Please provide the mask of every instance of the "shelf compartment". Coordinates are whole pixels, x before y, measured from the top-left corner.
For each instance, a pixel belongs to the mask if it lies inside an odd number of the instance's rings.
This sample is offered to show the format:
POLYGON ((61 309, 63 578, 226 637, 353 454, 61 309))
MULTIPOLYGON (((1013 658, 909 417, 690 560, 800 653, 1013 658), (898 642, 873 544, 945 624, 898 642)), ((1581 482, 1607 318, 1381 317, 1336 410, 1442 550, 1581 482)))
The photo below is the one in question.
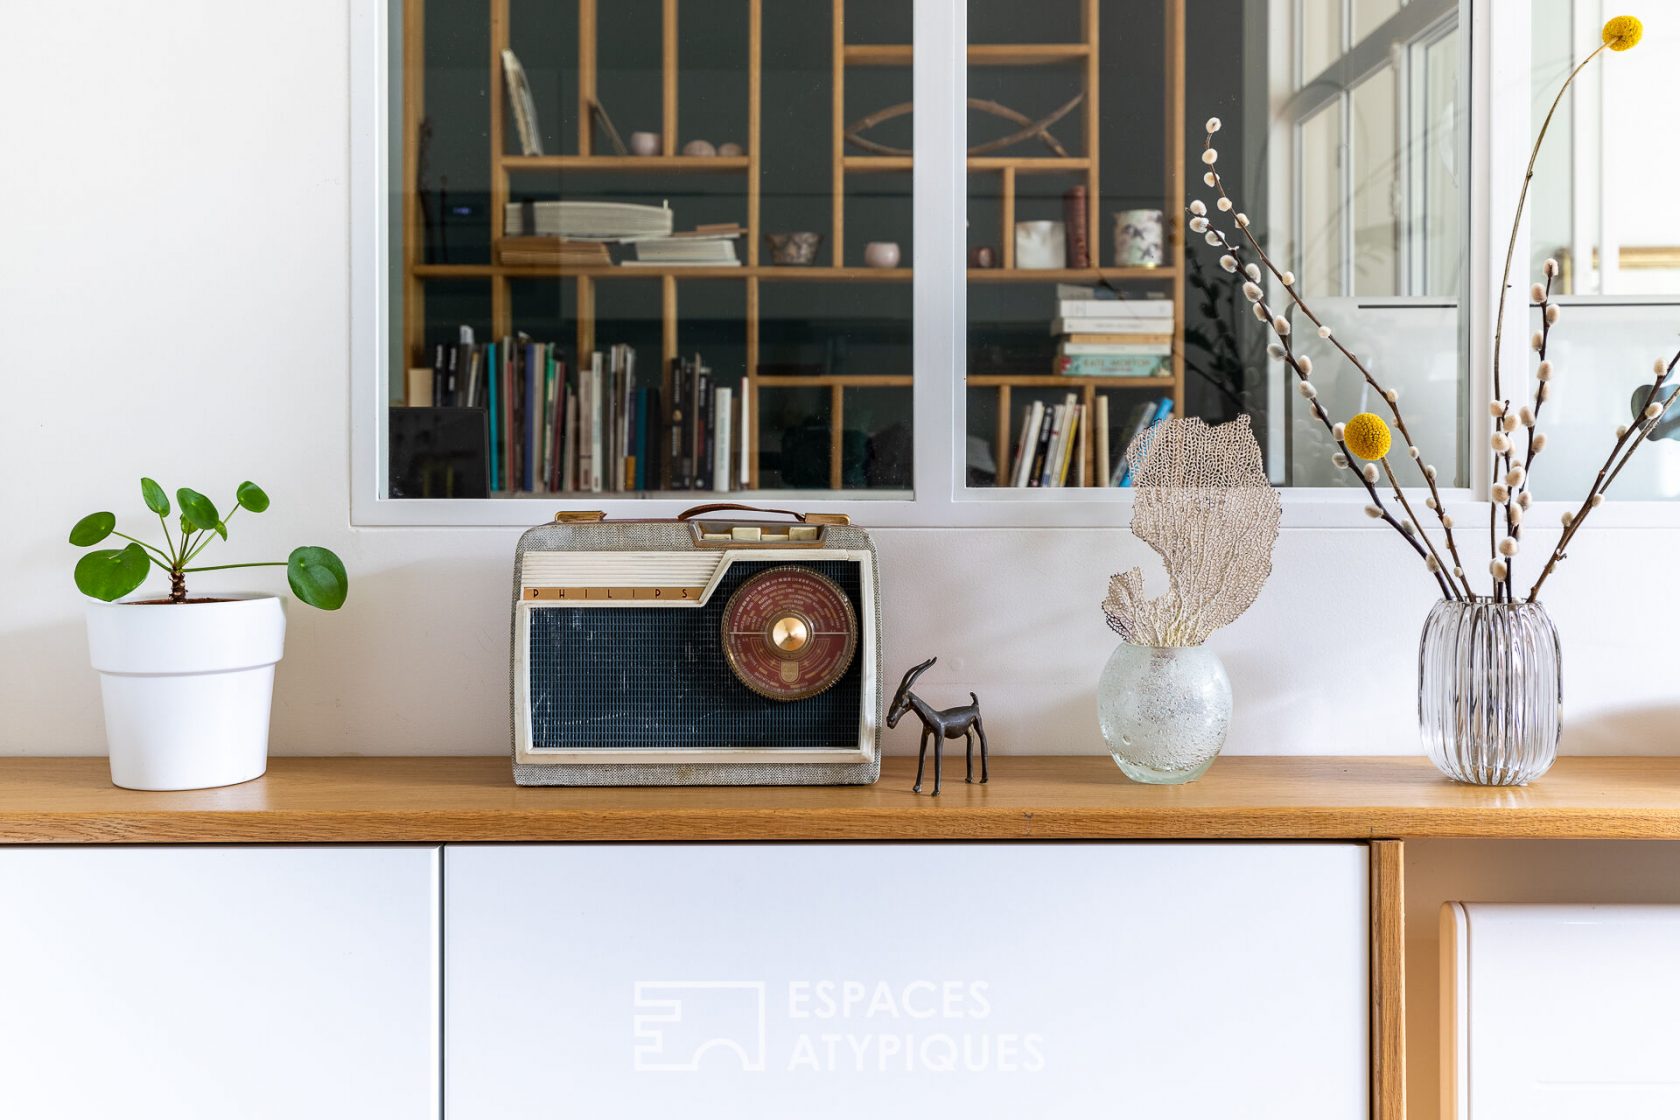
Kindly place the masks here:
MULTIPOLYGON (((1044 65, 1081 61, 1089 57, 1092 48, 1086 43, 991 44, 969 45, 966 58, 970 66, 1011 66, 1044 65)), ((910 66, 913 61, 913 47, 909 44, 848 44, 843 51, 846 65, 864 67, 910 66)))
POLYGON ((521 156, 505 155, 497 162, 504 172, 528 172, 551 171, 718 173, 743 172, 749 170, 751 163, 749 156, 589 156, 565 155, 521 156))

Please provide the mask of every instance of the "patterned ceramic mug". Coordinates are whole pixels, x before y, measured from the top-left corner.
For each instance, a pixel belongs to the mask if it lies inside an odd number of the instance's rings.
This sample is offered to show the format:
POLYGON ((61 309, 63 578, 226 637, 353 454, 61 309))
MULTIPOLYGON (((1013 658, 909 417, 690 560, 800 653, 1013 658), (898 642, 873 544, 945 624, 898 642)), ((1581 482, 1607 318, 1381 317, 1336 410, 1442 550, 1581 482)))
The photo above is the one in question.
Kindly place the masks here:
POLYGON ((1164 264, 1164 215, 1160 209, 1134 209, 1114 212, 1114 264, 1118 267, 1157 267, 1164 264))

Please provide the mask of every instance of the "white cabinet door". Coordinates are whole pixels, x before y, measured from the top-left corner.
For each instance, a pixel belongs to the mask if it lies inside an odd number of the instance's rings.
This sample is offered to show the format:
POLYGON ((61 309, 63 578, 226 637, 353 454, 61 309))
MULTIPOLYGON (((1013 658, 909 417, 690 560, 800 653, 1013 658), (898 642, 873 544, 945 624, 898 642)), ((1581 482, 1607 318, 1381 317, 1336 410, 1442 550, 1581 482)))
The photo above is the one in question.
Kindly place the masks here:
POLYGON ((448 846, 445 856, 445 1089, 448 1120, 826 1117, 878 1120, 925 1116, 1340 1120, 1368 1114, 1367 850, 1354 844, 990 844, 448 846))
POLYGON ((1647 1120, 1680 1116, 1680 1028, 1674 1019, 1680 993, 1680 905, 1481 904, 1449 902, 1442 908, 1443 1058, 1443 1120, 1573 1120, 1583 1117, 1647 1120))
POLYGON ((210 1120, 424 1118, 438 1115, 438 850, 434 848, 140 848, 0 848, 0 1115, 7 1118, 210 1120))

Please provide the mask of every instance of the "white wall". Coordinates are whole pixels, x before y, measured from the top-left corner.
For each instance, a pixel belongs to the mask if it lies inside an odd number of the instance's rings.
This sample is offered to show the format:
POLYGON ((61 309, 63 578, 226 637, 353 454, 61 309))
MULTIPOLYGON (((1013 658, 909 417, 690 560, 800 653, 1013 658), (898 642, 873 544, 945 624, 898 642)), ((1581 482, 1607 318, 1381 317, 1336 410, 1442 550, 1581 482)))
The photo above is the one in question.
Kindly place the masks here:
MULTIPOLYGON (((281 753, 495 753, 506 749, 508 589, 514 530, 352 529, 348 515, 348 20, 342 2, 260 6, 176 0, 166 6, 64 0, 0 6, 0 371, 0 447, 7 473, 0 497, 0 754, 99 753, 103 747, 97 684, 88 666, 67 530, 81 514, 106 507, 142 527, 137 477, 196 487, 222 501, 247 476, 267 487, 275 506, 261 518, 241 514, 220 559, 280 558, 298 542, 337 549, 353 574, 350 603, 336 616, 295 607, 275 705, 274 748, 281 753)), ((924 692, 937 703, 979 693, 999 752, 1100 752, 1092 689, 1112 642, 1098 609, 1108 573, 1146 555, 1123 531, 881 530, 888 671, 938 653, 924 692)), ((1384 530, 1286 529, 1271 583, 1251 613, 1214 639, 1238 693, 1231 753, 1415 752, 1415 645, 1432 584, 1384 530)), ((1547 589, 1566 644, 1567 751, 1610 753, 1680 751, 1680 704, 1663 609, 1680 530, 1601 529, 1584 535, 1568 567, 1547 589)), ((204 588, 284 587, 278 570, 200 578, 204 588)), ((888 749, 911 750, 915 733, 900 728, 888 749)))

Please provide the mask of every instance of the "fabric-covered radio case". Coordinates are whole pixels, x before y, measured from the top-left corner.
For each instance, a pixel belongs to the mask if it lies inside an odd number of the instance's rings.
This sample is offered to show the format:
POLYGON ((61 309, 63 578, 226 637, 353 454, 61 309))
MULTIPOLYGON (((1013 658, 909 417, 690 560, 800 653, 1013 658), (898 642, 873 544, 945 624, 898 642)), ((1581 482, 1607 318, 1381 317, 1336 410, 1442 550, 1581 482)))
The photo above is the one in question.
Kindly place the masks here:
POLYGON ((673 520, 607 521, 597 512, 566 513, 523 534, 516 549, 512 635, 512 751, 518 785, 637 785, 868 784, 878 779, 882 692, 876 555, 868 535, 842 515, 790 514, 792 523, 750 517, 788 512, 725 504, 695 507, 673 520))

